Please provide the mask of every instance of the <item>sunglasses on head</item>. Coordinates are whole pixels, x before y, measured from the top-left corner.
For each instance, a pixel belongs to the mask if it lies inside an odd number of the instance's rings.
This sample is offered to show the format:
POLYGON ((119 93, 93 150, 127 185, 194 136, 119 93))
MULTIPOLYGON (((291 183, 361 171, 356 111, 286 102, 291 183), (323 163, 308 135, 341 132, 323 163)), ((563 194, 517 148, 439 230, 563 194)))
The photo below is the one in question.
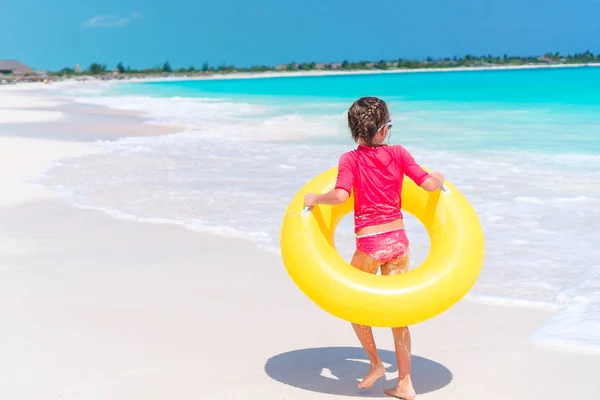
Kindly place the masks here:
POLYGON ((393 126, 393 122, 394 121, 390 120, 388 122, 383 125, 379 128, 378 128, 377 132, 378 132, 386 126, 390 127, 387 129, 391 129, 393 126))

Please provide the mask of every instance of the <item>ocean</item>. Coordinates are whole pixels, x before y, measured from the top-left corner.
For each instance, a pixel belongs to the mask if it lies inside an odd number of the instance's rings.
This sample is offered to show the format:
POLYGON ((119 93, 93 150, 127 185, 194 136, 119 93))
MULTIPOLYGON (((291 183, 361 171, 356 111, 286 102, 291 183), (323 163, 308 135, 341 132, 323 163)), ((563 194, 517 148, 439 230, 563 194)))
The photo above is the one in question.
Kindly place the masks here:
MULTIPOLYGON (((440 171, 467 196, 478 213, 486 236, 486 257, 483 272, 468 298, 478 301, 555 309, 559 312, 530 336, 534 343, 600 352, 600 102, 600 68, 573 68, 340 75, 187 81, 129 82, 72 86, 57 89, 76 101, 145 112, 150 123, 179 124, 186 127, 183 132, 157 137, 135 137, 100 143, 103 153, 60 160, 48 168, 38 182, 67 197, 76 206, 97 208, 116 216, 151 222, 175 223, 196 230, 253 240, 262 250, 277 252, 281 219, 290 199, 303 184, 322 171, 337 164, 340 153, 355 148, 346 125, 345 110, 361 95, 379 96, 388 103, 394 123, 390 142, 404 145, 423 166, 440 171)), ((405 216, 414 268, 426 257, 429 244, 426 232, 413 216, 405 216)), ((335 240, 341 254, 348 260, 354 250, 351 214, 339 226, 335 240)))

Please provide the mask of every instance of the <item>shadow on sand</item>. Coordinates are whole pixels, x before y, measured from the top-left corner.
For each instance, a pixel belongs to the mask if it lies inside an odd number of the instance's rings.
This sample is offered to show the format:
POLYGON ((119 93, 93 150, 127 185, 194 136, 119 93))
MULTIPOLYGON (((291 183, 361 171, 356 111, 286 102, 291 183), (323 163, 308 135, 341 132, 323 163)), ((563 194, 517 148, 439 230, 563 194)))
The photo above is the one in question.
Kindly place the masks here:
MULTIPOLYGON (((379 350, 380 357, 387 368, 386 372, 388 380, 382 378, 370 389, 361 390, 357 388, 358 381, 364 377, 370 366, 362 348, 354 347, 327 347, 302 349, 280 354, 272 357, 265 363, 265 371, 272 379, 288 385, 309 391, 335 395, 369 397, 386 397, 382 390, 393 386, 397 383, 397 373, 395 352, 387 350, 379 350)), ((434 361, 413 355, 411 377, 417 394, 422 394, 438 390, 448 385, 452 380, 452 373, 444 366, 434 361)))

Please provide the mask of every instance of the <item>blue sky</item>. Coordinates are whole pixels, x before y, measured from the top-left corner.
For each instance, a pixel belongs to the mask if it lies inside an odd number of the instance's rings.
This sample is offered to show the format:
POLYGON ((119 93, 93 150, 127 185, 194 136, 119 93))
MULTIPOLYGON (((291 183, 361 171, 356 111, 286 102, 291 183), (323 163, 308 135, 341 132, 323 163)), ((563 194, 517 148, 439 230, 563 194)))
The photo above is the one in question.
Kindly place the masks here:
POLYGON ((0 59, 16 58, 37 69, 55 69, 76 64, 86 67, 93 61, 106 63, 110 68, 120 61, 135 68, 148 67, 169 60, 173 67, 200 66, 205 60, 214 65, 224 63, 241 65, 285 63, 295 61, 330 61, 438 57, 469 54, 522 55, 541 54, 548 51, 575 52, 589 50, 600 54, 600 0, 371 0, 367 1, 315 0, 292 1, 270 0, 216 0, 209 2, 194 0, 106 0, 90 3, 80 0, 27 0, 23 1, 4 1, 0 8, 0 59))

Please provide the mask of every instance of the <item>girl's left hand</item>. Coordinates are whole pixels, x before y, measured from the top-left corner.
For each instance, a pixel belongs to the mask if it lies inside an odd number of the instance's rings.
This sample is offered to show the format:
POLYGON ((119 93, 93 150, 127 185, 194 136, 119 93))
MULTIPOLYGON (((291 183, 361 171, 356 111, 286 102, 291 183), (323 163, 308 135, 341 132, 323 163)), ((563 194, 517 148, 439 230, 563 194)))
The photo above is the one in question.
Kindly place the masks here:
POLYGON ((304 207, 313 207, 318 204, 318 195, 314 193, 309 193, 304 196, 304 207))

